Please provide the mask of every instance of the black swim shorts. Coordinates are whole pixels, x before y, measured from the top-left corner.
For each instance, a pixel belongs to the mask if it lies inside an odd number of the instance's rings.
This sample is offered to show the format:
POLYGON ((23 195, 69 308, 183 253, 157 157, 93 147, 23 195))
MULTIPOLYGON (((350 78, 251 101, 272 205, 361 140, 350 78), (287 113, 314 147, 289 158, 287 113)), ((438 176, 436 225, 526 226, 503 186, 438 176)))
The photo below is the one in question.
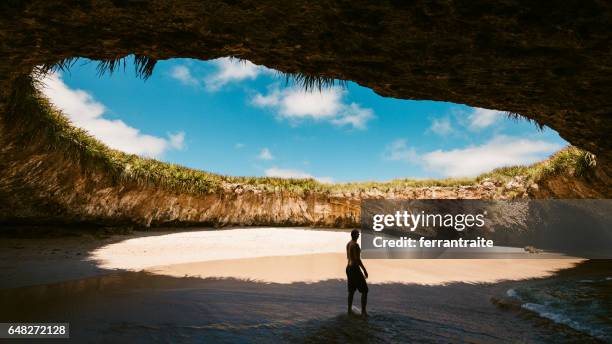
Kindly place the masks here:
POLYGON ((349 265, 346 269, 347 278, 348 284, 348 291, 353 293, 356 289, 361 293, 368 293, 368 287, 364 276, 359 266, 355 265, 349 265))

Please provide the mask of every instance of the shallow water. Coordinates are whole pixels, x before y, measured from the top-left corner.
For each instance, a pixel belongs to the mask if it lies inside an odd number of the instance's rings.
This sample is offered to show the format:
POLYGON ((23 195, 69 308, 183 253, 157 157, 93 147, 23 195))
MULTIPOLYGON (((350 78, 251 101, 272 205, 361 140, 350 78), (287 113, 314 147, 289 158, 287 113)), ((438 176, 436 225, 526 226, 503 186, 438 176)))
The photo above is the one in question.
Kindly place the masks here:
POLYGON ((506 292, 507 296, 516 300, 520 303, 521 307, 557 324, 563 325, 607 342, 612 342, 612 264, 604 261, 593 261, 578 274, 570 270, 553 279, 543 281, 536 284, 530 284, 510 289, 506 292))
MULTIPOLYGON (((393 342, 404 341, 437 343, 458 342, 483 343, 504 343, 597 342, 592 336, 568 327, 559 330, 556 324, 535 320, 521 311, 502 310, 490 302, 491 296, 503 294, 506 290, 536 287, 540 282, 514 282, 494 284, 453 284, 445 286, 431 286, 396 284, 370 285, 370 317, 366 319, 345 316, 345 281, 330 281, 308 284, 268 284, 226 279, 175 278, 134 272, 127 272, 62 283, 4 290, 0 291, 0 321, 65 321, 71 323, 71 339, 90 342, 131 342, 136 343, 165 342, 192 343, 205 341, 236 342, 286 341, 307 342, 393 342)), ((549 284, 554 284, 554 277, 547 279, 549 284)))
MULTIPOLYGON (((103 275, 60 282, 0 290, 0 322, 70 322, 72 339, 78 342, 99 343, 139 343, 264 342, 394 342, 445 343, 585 343, 610 341, 600 333, 609 333, 612 306, 610 285, 612 273, 612 261, 582 261, 575 266, 562 259, 564 270, 553 273, 522 259, 510 262, 469 260, 455 261, 407 261, 401 283, 386 279, 384 284, 370 279, 369 319, 346 316, 346 283, 329 264, 338 265, 337 253, 314 253, 305 255, 301 248, 295 256, 268 256, 260 251, 258 258, 188 263, 179 259, 162 274, 147 272, 107 272, 103 275), (538 268, 513 281, 501 281, 497 278, 483 279, 481 274, 496 270, 526 270, 538 268), (295 267, 291 278, 277 282, 259 273, 295 267), (299 272, 303 262, 312 262, 312 279, 299 272), (533 312, 527 304, 540 304, 553 309, 545 312, 533 312), (177 272, 192 272, 194 267, 206 278, 184 277, 177 272), (548 315, 560 313, 569 321, 554 321, 560 319, 548 315), (316 271, 333 271, 323 279, 316 271), (453 273, 470 283, 452 280, 453 273), (253 276, 264 276, 260 281, 247 280, 253 276), (549 302, 551 295, 562 302, 549 302)), ((155 250, 133 260, 140 264, 156 253, 171 251, 164 239, 155 250)), ((135 244, 125 256, 133 255, 144 248, 135 244)), ((181 246, 179 250, 192 259, 190 251, 181 246)), ((57 260, 54 268, 59 271, 62 260, 57 260)), ((371 273, 382 274, 383 270, 377 271, 373 264, 371 273)), ((24 255, 28 248, 16 250, 24 255)), ((91 251, 104 252, 99 246, 91 251)), ((19 273, 31 274, 26 268, 19 273)), ((516 276, 507 271, 506 276, 516 276)), ((359 296, 354 304, 359 306, 359 296)), ((219 243, 209 242, 213 247, 219 243)))

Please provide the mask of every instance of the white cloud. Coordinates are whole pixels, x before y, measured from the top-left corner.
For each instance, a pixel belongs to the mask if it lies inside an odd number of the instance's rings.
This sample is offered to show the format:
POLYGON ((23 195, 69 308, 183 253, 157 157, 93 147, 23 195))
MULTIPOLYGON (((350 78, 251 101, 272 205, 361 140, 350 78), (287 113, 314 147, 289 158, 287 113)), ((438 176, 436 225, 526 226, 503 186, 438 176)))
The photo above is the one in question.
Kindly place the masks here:
POLYGON ((49 73, 42 81, 42 91, 70 120, 76 126, 84 129, 110 147, 132 154, 137 154, 149 157, 159 157, 170 149, 182 149, 184 145, 184 133, 182 132, 170 135, 166 138, 149 135, 141 133, 139 129, 131 127, 121 120, 114 120, 103 118, 107 108, 101 103, 95 100, 91 94, 83 90, 69 88, 63 81, 60 73, 49 73))
POLYGON ((235 144, 234 147, 236 149, 241 149, 245 147, 245 144, 239 142, 235 144))
POLYGON ((208 91, 216 91, 230 82, 241 81, 247 79, 255 79, 260 73, 266 69, 265 67, 261 67, 254 64, 249 61, 233 59, 228 57, 225 57, 214 60, 216 71, 205 79, 205 84, 208 91))
POLYGON ((469 121, 468 128, 475 131, 483 129, 490 126, 496 122, 504 116, 504 112, 496 110, 492 110, 480 108, 474 108, 472 113, 469 117, 469 121))
POLYGON ((258 93, 254 96, 252 100, 252 104, 261 107, 269 107, 278 106, 280 102, 281 96, 281 91, 277 88, 276 88, 267 95, 265 95, 258 93))
POLYGON ((273 160, 274 158, 274 157, 271 152, 268 148, 263 148, 258 155, 257 158, 261 160, 273 160))
POLYGON ((443 136, 446 135, 450 134, 453 130, 451 123, 449 118, 434 118, 430 127, 430 130, 436 134, 443 136))
POLYGON ((184 132, 179 132, 175 134, 170 134, 168 137, 170 146, 175 149, 180 150, 184 148, 184 144, 185 134, 184 132))
POLYGON ((559 144, 546 141, 500 135, 480 145, 472 145, 467 147, 448 150, 437 150, 418 155, 414 147, 408 147, 405 139, 399 139, 394 141, 386 147, 383 153, 383 159, 393 161, 402 161, 420 165, 433 172, 438 173, 445 177, 472 177, 499 167, 531 164, 543 159, 563 147, 559 144))
POLYGON ((285 91, 280 101, 280 112, 283 116, 297 118, 311 117, 316 119, 332 118, 341 110, 342 91, 338 88, 331 88, 319 91, 308 91, 298 88, 290 88, 285 91))
POLYGON ((267 95, 257 93, 252 99, 252 104, 261 107, 267 107, 275 109, 279 117, 296 122, 308 119, 318 121, 327 121, 338 126, 351 126, 358 129, 364 129, 368 121, 374 117, 373 111, 368 108, 363 108, 357 103, 346 104, 343 99, 347 92, 339 87, 333 87, 320 90, 311 90, 307 91, 301 88, 295 87, 280 89, 277 87, 271 90, 267 95))
POLYGON ((170 71, 170 77, 175 79, 186 85, 206 87, 204 88, 211 92, 217 91, 226 85, 232 82, 236 82, 248 79, 254 80, 262 73, 273 73, 273 71, 263 66, 258 66, 248 61, 225 57, 210 61, 215 71, 203 77, 199 76, 195 76, 188 66, 184 65, 178 65, 173 67, 170 71))
POLYGON ((366 108, 361 108, 357 103, 352 103, 349 105, 344 107, 342 112, 340 116, 331 120, 332 123, 339 126, 349 125, 354 128, 361 129, 365 129, 367 121, 374 117, 372 109, 366 108))
POLYGON ((444 151, 445 150, 438 150, 426 153, 421 158, 421 162, 427 168, 448 177, 464 177, 475 176, 481 173, 489 171, 495 168, 506 166, 530 164, 541 160, 563 147, 558 144, 541 140, 534 140, 523 138, 504 136, 497 136, 482 145, 444 151))
POLYGON ((186 85, 196 85, 198 84, 198 80, 194 77, 193 76, 190 70, 187 66, 182 65, 178 65, 173 67, 170 72, 170 76, 175 79, 186 85))
POLYGON ((383 153, 383 159, 391 161, 414 161, 418 160, 418 156, 414 147, 409 148, 405 139, 397 139, 390 144, 386 147, 383 153))
POLYGON ((289 178, 295 178, 304 179, 311 178, 323 183, 332 183, 333 179, 330 177, 316 177, 306 172, 300 170, 290 169, 285 169, 274 167, 265 170, 265 175, 270 177, 289 178))

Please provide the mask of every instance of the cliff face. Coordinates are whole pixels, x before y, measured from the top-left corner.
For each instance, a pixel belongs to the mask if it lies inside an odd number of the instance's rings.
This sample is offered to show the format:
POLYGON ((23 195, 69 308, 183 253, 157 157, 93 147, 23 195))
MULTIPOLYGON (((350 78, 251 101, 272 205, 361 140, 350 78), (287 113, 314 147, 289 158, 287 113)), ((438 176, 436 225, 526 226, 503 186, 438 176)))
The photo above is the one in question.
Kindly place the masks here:
POLYGON ((376 188, 357 192, 294 192, 285 190, 263 191, 241 185, 228 186, 225 191, 207 194, 191 194, 174 192, 164 188, 146 185, 142 186, 131 183, 117 183, 100 171, 85 170, 58 152, 45 152, 41 146, 25 149, 6 142, 6 135, 1 135, 0 156, 3 163, 0 172, 0 223, 39 224, 90 223, 104 225, 188 225, 193 224, 218 226, 229 225, 286 225, 340 227, 358 226, 360 218, 360 200, 367 198, 398 198, 403 199, 426 198, 495 198, 496 188, 482 185, 467 186, 407 188, 381 191, 376 188))
POLYGON ((538 181, 537 186, 529 189, 528 194, 530 198, 547 199, 551 198, 564 199, 580 198, 601 199, 610 198, 612 194, 610 187, 611 176, 606 175, 605 171, 599 168, 595 168, 591 173, 583 177, 579 177, 568 175, 561 175, 544 178, 538 181))
MULTIPOLYGON (((277 225, 340 227, 357 227, 360 220, 360 200, 365 199, 498 199, 517 197, 550 198, 605 198, 604 190, 589 182, 576 177, 562 176, 547 179, 538 184, 525 185, 519 177, 504 184, 496 184, 487 180, 470 186, 406 188, 393 190, 365 190, 355 193, 337 193, 274 191, 265 191, 250 189, 238 185, 232 190, 220 193, 196 195, 182 194, 156 187, 114 183, 102 174, 87 173, 60 156, 49 154, 33 154, 4 166, 0 173, 0 196, 4 201, 0 203, 0 223, 31 224, 72 224, 87 223, 110 226, 119 225, 151 226, 196 225, 224 226, 229 225, 277 225)), ((5 147, 0 153, 4 157, 12 153, 5 147)))

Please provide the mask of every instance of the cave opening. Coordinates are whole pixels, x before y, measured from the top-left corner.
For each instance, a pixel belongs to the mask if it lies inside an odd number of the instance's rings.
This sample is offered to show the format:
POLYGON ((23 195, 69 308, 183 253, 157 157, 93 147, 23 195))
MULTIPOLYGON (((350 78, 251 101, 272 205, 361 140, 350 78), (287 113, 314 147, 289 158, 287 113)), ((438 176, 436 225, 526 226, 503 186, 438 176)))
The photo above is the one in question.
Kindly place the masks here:
POLYGON ((245 60, 222 58, 207 62, 179 59, 152 63, 149 59, 136 56, 126 59, 107 60, 97 63, 75 59, 36 68, 34 74, 14 79, 3 124, 5 147, 2 153, 10 165, 2 171, 4 180, 10 181, 0 191, 17 199, 1 205, 4 223, 133 223, 139 226, 269 224, 351 227, 358 223, 360 200, 375 197, 424 198, 471 198, 500 199, 551 197, 601 197, 609 193, 605 171, 597 168, 596 158, 589 152, 572 147, 562 148, 567 142, 538 122, 516 121, 518 114, 450 103, 385 98, 357 84, 299 74, 284 74, 245 60), (137 75, 106 73, 133 66, 137 75), (268 203, 263 214, 257 205, 268 203), (171 194, 181 194, 178 205, 171 194))
POLYGON ((150 74, 142 75, 145 65, 132 55, 111 65, 86 59, 70 59, 37 78, 39 89, 70 121, 113 149, 223 175, 296 178, 312 178, 322 183, 381 182, 397 179, 469 179, 497 168, 532 164, 543 160, 568 145, 554 130, 523 120, 522 116, 496 110, 479 108, 447 102, 385 98, 362 86, 337 80, 308 81, 244 60, 223 58, 207 61, 188 59, 171 59, 157 62, 150 74))

